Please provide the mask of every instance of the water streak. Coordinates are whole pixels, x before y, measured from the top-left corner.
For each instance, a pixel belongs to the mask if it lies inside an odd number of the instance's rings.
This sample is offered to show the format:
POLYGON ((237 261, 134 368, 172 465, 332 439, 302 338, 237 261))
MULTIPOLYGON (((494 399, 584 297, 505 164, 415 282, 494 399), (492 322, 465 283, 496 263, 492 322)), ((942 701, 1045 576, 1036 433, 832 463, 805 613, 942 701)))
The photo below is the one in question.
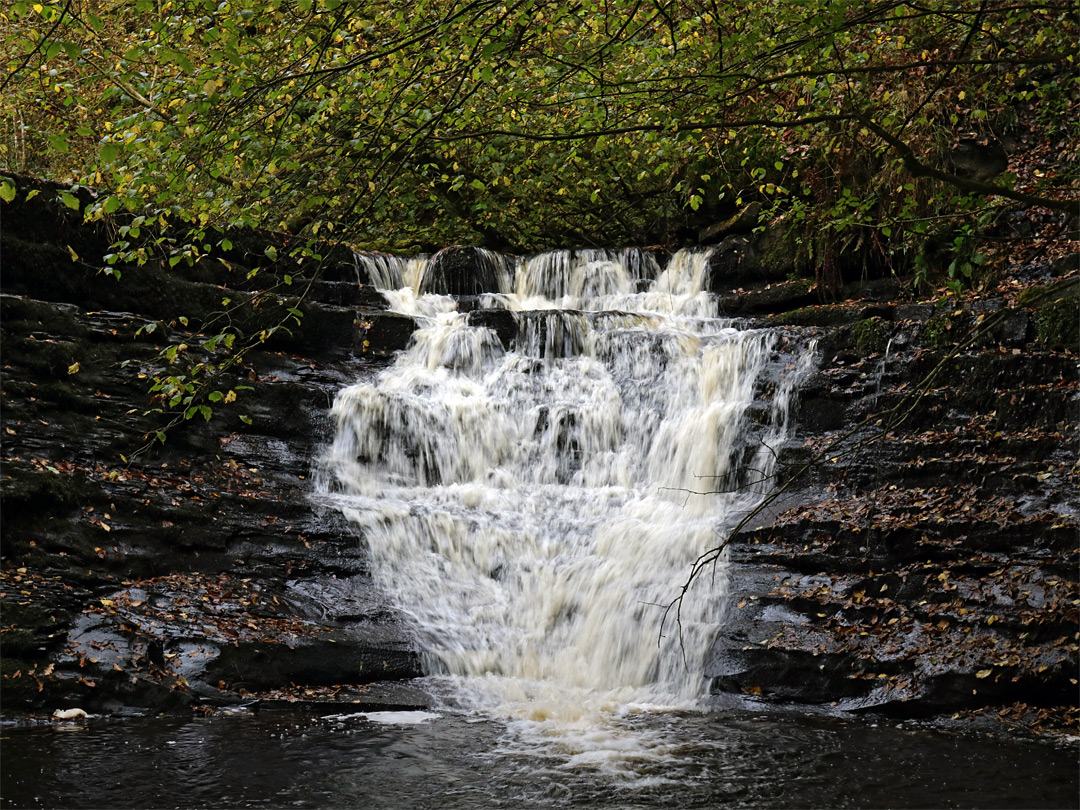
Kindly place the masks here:
POLYGON ((423 268, 378 259, 370 275, 384 285, 390 307, 418 318, 421 326, 393 366, 340 392, 332 410, 338 433, 326 461, 333 478, 325 493, 361 531, 371 553, 374 578, 416 628, 428 672, 445 676, 459 705, 507 718, 518 744, 535 746, 569 764, 623 772, 670 753, 664 740, 628 731, 636 714, 692 705, 707 689, 702 666, 721 614, 725 588, 723 567, 698 580, 683 606, 679 632, 661 632, 665 610, 696 559, 763 494, 789 429, 790 396, 811 355, 784 359, 775 333, 723 322, 704 286, 708 257, 702 253, 676 253, 662 273, 638 254, 561 251, 518 261, 503 288, 483 297, 484 305, 513 311, 518 324, 518 340, 509 350, 489 328, 471 326, 451 298, 420 293, 423 268))

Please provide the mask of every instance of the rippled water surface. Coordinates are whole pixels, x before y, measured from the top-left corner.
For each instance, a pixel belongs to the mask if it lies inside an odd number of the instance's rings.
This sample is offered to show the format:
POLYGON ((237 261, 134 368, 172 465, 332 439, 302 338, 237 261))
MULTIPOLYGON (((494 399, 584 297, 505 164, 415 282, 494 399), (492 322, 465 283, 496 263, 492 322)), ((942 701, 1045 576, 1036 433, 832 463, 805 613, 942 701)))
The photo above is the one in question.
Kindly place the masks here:
POLYGON ((568 765, 565 760, 504 745, 507 733, 501 724, 446 712, 434 716, 411 714, 313 716, 301 714, 272 714, 185 719, 90 720, 86 727, 6 728, 2 744, 2 806, 50 808, 239 808, 262 807, 337 808, 512 808, 599 807, 609 808, 863 807, 1077 807, 1078 783, 1075 750, 839 720, 739 713, 629 714, 621 722, 645 727, 672 747, 660 763, 642 763, 634 780, 614 777, 587 763, 568 765))

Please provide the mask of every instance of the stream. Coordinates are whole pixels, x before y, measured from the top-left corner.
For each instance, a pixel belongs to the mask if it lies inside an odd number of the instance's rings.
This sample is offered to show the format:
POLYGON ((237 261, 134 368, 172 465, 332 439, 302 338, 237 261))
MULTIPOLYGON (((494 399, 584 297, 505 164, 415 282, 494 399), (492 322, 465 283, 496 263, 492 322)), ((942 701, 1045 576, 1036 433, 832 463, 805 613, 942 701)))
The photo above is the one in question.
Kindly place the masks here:
POLYGON ((1076 807, 1078 784, 1075 752, 1034 743, 1010 742, 860 721, 728 711, 628 715, 621 720, 628 727, 662 736, 671 742, 670 757, 643 770, 642 779, 620 779, 537 752, 524 752, 504 723, 453 712, 314 716, 307 714, 238 714, 196 719, 172 718, 92 719, 86 724, 3 729, 4 760, 0 775, 0 806, 7 808, 490 808, 872 808, 1033 808, 1076 807))

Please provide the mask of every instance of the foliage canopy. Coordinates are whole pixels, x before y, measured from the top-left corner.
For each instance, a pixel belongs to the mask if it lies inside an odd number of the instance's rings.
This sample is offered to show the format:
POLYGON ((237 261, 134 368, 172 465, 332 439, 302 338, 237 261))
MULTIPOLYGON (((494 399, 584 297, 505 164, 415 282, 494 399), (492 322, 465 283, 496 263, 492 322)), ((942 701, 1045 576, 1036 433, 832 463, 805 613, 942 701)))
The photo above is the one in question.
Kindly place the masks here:
MULTIPOLYGON (((511 0, 238 0, 69 0, 49 3, 16 2, 4 13, 8 56, 3 91, 9 101, 1 156, 8 169, 101 186, 112 192, 94 205, 91 217, 128 209, 149 218, 181 218, 199 225, 248 224, 315 235, 344 234, 358 246, 404 250, 468 241, 526 250, 580 244, 671 240, 753 198, 765 204, 767 216, 789 211, 843 234, 868 225, 878 244, 899 246, 965 195, 1065 204, 1077 189, 1076 165, 1018 188, 1013 176, 991 183, 957 174, 946 158, 958 140, 994 141, 1009 134, 1027 105, 1049 123, 1077 92, 1075 4, 1026 0, 870 0, 738 0, 511 0)), ((1076 120, 1066 123, 1068 148, 1077 149, 1076 120)))

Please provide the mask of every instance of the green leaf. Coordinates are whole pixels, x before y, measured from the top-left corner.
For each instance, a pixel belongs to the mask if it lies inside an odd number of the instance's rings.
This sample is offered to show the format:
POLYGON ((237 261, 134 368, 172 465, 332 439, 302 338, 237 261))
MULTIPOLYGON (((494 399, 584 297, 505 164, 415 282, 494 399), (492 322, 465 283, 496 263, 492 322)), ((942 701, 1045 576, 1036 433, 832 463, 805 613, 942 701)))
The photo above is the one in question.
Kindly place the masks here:
POLYGON ((80 202, 76 196, 67 191, 61 192, 61 198, 65 206, 76 211, 80 210, 80 202))
POLYGON ((5 178, 0 184, 0 200, 9 203, 15 199, 16 195, 16 187, 11 181, 5 178))
POLYGON ((242 422, 248 425, 252 425, 252 420, 249 416, 245 415, 240 415, 239 418, 242 422))

